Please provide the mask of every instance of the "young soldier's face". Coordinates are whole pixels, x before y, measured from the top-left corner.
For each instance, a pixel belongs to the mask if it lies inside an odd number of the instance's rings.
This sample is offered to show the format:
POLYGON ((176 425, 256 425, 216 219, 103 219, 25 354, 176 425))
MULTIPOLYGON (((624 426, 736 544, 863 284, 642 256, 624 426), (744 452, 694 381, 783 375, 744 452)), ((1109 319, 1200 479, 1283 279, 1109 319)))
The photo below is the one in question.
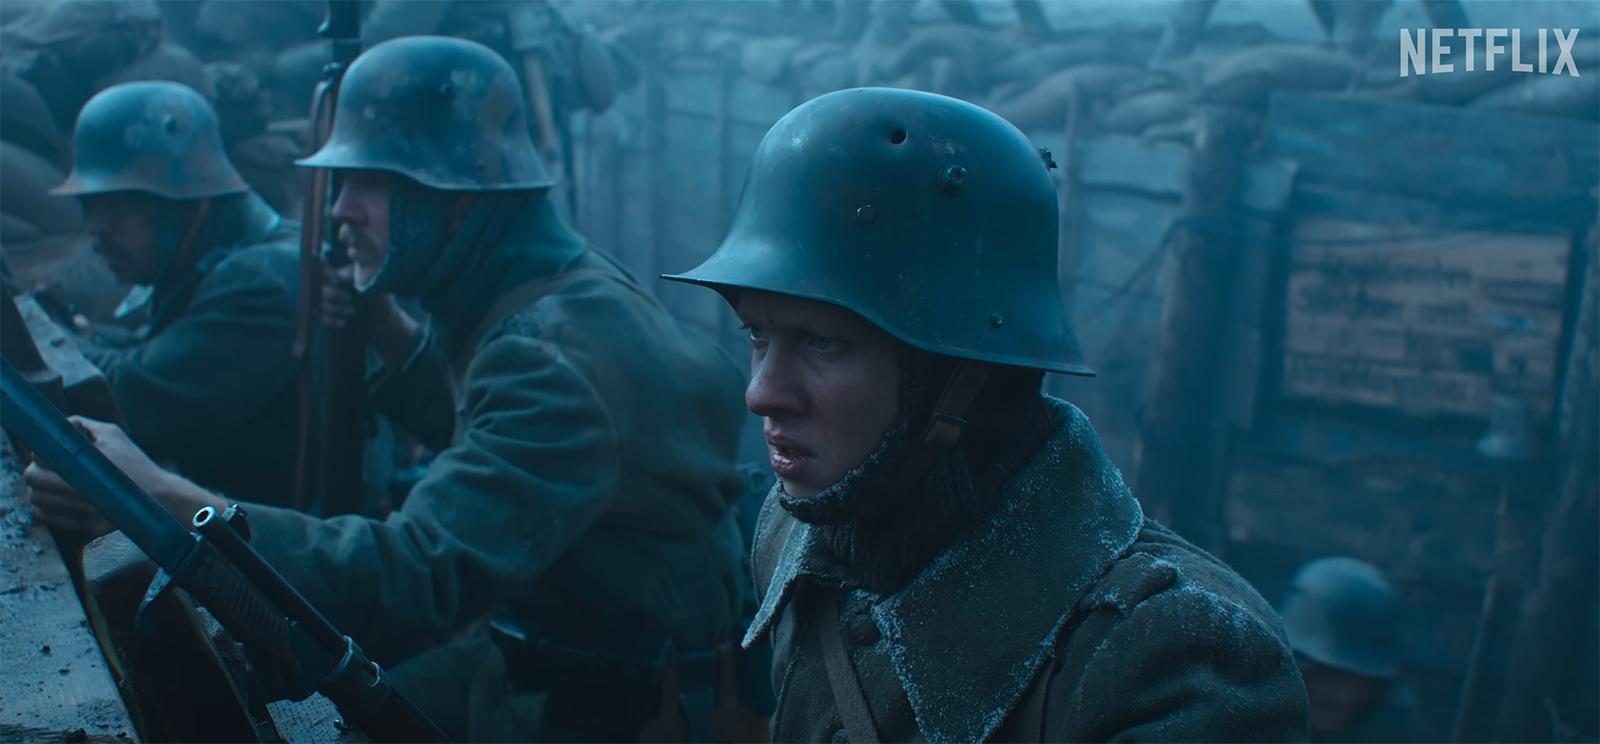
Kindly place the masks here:
POLYGON ((735 309, 748 331, 751 348, 751 377, 745 396, 748 409, 762 417, 771 465, 790 497, 809 498, 840 479, 874 451, 898 414, 899 374, 895 340, 854 313, 829 304, 748 289, 740 293, 735 309))
POLYGON ((154 212, 160 206, 153 197, 135 191, 83 196, 86 232, 94 241, 94 247, 118 281, 127 284, 152 284, 160 278, 162 269, 162 254, 154 212))
POLYGON ((393 175, 380 171, 356 170, 344 172, 342 185, 332 211, 333 218, 347 226, 349 238, 347 246, 355 271, 355 284, 358 288, 371 285, 383 266, 390 249, 389 236, 389 209, 393 175))

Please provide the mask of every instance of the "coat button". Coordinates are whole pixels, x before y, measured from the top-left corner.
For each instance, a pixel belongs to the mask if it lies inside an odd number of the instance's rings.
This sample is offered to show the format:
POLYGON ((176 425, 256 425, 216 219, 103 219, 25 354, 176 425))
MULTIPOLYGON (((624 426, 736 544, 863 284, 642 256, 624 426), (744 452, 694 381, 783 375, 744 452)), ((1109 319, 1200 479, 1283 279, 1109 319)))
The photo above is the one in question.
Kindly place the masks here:
POLYGON ((881 632, 876 624, 867 612, 859 612, 850 617, 847 624, 847 630, 855 644, 860 647, 870 646, 876 643, 881 637, 881 632))
POLYGON ((836 744, 848 744, 849 738, 847 733, 842 725, 835 728, 830 735, 830 741, 836 744))

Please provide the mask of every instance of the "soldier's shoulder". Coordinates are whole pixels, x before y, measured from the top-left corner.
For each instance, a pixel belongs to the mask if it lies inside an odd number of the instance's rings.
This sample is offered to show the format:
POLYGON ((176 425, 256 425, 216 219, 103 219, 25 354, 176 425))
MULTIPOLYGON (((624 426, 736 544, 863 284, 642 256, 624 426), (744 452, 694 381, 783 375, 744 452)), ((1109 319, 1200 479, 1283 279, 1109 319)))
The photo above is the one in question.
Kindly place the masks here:
POLYGON ((584 268, 546 275, 508 289, 496 300, 485 321, 492 324, 484 340, 503 335, 561 340, 564 335, 582 340, 593 340, 605 334, 596 331, 617 326, 621 299, 627 295, 614 279, 601 271, 584 268))
POLYGON ((1062 740, 1105 740, 1119 738, 1173 740, 1297 740, 1304 739, 1305 693, 1280 624, 1272 610, 1245 581, 1219 561, 1156 524, 1147 523, 1132 546, 1109 567, 1075 609, 1073 625, 1062 635, 1050 694, 1062 740))
POLYGON ((255 244, 230 250, 215 263, 202 282, 202 286, 213 289, 226 288, 236 289, 249 287, 276 290, 292 298, 298 296, 300 277, 298 246, 291 243, 278 241, 255 244))
POLYGON ((1248 622, 1267 635, 1282 640, 1282 629, 1271 606, 1249 583, 1224 563, 1155 521, 1146 520, 1133 544, 1115 560, 1080 602, 1079 610, 1110 609, 1126 616, 1156 599, 1158 605, 1178 612, 1216 614, 1248 622))

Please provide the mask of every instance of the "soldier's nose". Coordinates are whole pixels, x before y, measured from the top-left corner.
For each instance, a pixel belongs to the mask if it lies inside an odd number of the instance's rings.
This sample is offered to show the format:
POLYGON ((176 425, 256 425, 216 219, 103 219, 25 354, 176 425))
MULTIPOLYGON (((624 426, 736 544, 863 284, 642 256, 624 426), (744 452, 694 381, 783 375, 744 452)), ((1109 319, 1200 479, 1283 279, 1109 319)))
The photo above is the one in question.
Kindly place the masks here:
POLYGON ((801 413, 804 408, 804 393, 792 375, 787 374, 782 359, 774 359, 770 353, 767 358, 753 365, 751 378, 745 392, 746 407, 754 414, 766 418, 770 418, 801 413))

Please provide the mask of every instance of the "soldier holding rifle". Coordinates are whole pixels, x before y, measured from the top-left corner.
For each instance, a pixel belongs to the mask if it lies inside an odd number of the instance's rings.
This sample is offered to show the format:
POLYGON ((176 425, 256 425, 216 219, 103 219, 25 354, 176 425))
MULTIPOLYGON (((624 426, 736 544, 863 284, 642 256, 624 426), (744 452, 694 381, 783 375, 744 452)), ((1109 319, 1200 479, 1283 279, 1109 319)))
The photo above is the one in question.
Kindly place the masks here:
MULTIPOLYGON (((344 180, 332 214, 353 233, 354 282, 367 304, 366 335, 385 363, 372 399, 391 419, 442 451, 400 510, 382 521, 353 516, 320 519, 285 509, 250 506, 254 544, 291 582, 376 659, 396 666, 395 679, 450 735, 466 738, 633 739, 687 734, 676 692, 696 686, 735 633, 743 565, 738 530, 727 509, 742 485, 732 461, 741 420, 737 367, 708 341, 681 327, 624 271, 566 227, 544 194, 552 182, 528 134, 522 95, 510 64, 482 44, 440 37, 408 37, 380 44, 362 54, 345 73, 329 142, 302 165, 340 170, 344 180), (416 297, 432 319, 420 329, 395 307, 393 295, 416 297)), ((87 424, 104 450, 175 515, 227 507, 223 499, 151 464, 112 427, 87 424)), ((69 491, 55 474, 34 466, 27 476, 38 492, 69 491)))

